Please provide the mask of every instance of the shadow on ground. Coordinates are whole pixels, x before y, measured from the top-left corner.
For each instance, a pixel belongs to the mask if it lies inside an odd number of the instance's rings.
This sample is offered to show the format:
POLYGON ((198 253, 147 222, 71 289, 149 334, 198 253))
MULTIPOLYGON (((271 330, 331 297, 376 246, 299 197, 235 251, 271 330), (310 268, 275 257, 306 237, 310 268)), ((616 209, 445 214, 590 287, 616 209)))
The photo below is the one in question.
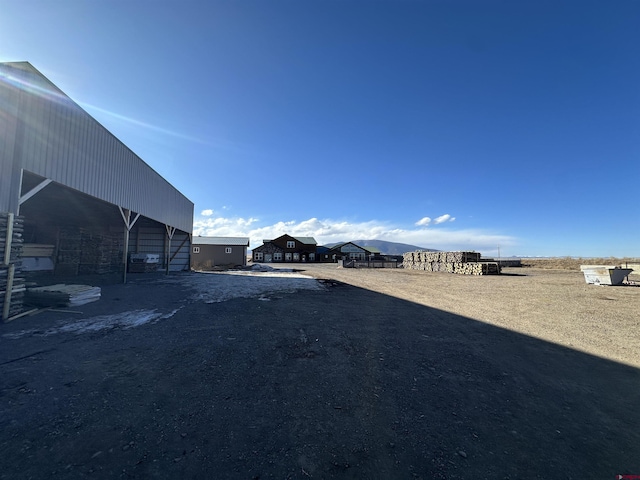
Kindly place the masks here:
POLYGON ((379 478, 485 478, 489 479, 612 478, 618 473, 640 473, 640 373, 635 369, 442 311, 330 281, 326 289, 209 304, 185 301, 190 292, 170 283, 103 287, 104 299, 83 309, 83 317, 135 307, 178 310, 172 317, 134 328, 114 328, 87 333, 44 335, 48 325, 71 315, 51 312, 0 327, 0 478, 236 478, 240 479, 379 478), (9 336, 27 327, 36 329, 26 336, 9 336))

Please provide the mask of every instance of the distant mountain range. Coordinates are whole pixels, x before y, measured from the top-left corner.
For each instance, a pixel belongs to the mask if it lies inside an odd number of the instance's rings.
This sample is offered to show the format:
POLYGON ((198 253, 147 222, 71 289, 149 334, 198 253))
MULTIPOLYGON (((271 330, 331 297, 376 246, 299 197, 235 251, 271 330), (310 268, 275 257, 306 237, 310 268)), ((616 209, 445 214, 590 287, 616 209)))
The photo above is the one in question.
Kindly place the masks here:
MULTIPOLYGON (((418 250, 434 252, 439 250, 425 248, 408 244, 392 242, 380 240, 351 240, 351 242, 362 247, 366 247, 368 246, 377 248, 382 254, 391 255, 401 255, 407 252, 418 251, 418 250)), ((332 247, 340 243, 345 243, 343 242, 337 242, 335 243, 327 244, 326 247, 332 247)))

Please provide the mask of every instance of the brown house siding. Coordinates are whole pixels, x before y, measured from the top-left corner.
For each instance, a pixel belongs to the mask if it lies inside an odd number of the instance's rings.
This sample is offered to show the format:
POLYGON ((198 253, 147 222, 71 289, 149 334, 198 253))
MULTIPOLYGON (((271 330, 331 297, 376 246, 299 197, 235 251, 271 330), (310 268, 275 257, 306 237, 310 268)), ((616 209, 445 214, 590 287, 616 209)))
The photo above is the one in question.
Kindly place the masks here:
POLYGON ((316 244, 306 244, 288 235, 284 235, 273 240, 267 241, 261 246, 253 249, 253 262, 268 262, 267 255, 271 255, 271 262, 302 262, 317 261, 316 248, 316 244), (282 259, 278 260, 274 258, 274 253, 282 253, 282 259), (262 260, 256 260, 255 252, 262 253, 262 260), (288 242, 294 242, 294 248, 288 246, 288 242))
POLYGON ((280 247, 270 242, 265 244, 252 250, 252 258, 254 262, 280 262, 284 261, 284 251, 280 247), (273 258, 275 253, 282 253, 282 260, 276 260, 273 258), (258 260, 256 258, 256 253, 262 253, 262 259, 258 260), (271 260, 266 260, 264 256, 271 255, 271 260))
POLYGON ((246 247, 237 245, 192 245, 191 264, 192 268, 197 270, 211 268, 217 266, 241 266, 246 265, 246 247), (231 248, 231 253, 226 253, 227 248, 231 248), (195 253, 194 249, 198 249, 198 253, 195 253))

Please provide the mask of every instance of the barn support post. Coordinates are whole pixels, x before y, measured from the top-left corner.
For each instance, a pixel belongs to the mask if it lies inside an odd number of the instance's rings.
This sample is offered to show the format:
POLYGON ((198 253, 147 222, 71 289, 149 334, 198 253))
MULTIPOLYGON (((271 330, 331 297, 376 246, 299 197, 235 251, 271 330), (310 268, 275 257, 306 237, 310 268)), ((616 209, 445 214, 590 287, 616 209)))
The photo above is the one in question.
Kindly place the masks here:
POLYGON ((130 231, 140 216, 140 213, 137 214, 135 218, 131 222, 131 210, 127 209, 123 209, 122 207, 118 206, 120 212, 123 219, 125 225, 124 234, 123 259, 124 268, 123 277, 123 283, 126 283, 127 277, 128 252, 128 248, 130 231))
POLYGON ((190 235, 186 235, 184 239, 180 245, 170 258, 172 262, 173 260, 178 254, 187 241, 190 240, 190 235))
POLYGON ((34 196, 53 181, 49 179, 45 179, 36 186, 26 193, 20 196, 19 200, 18 209, 18 215, 19 213, 19 209, 21 205, 34 196))
POLYGON ((174 235, 177 228, 172 227, 167 224, 165 224, 166 231, 167 235, 166 258, 166 274, 169 275, 169 267, 171 260, 170 254, 172 241, 174 235))

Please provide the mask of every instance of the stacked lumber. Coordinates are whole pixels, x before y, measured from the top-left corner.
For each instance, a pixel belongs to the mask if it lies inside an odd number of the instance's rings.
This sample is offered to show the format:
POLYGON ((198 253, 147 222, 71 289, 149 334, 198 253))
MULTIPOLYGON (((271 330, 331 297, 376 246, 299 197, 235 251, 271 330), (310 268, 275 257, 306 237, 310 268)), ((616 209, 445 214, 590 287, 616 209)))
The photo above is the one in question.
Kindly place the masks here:
POLYGON ((432 272, 443 272, 470 275, 477 275, 500 274, 500 265, 495 262, 481 262, 481 257, 480 253, 459 251, 453 252, 431 252, 418 251, 414 252, 408 252, 403 255, 403 268, 407 269, 420 270, 432 272))
POLYGON ((468 263, 456 264, 455 271, 452 273, 471 275, 483 275, 500 274, 500 268, 497 262, 470 262, 468 263))
POLYGON ((22 259, 24 218, 7 213, 0 213, 0 314, 5 321, 22 312, 25 288, 25 280, 22 273, 22 259))
POLYGON ((408 252, 403 255, 403 261, 406 262, 408 261, 414 263, 454 263, 479 262, 481 257, 480 253, 474 252, 455 251, 451 252, 433 252, 417 251, 415 252, 408 252))
POLYGON ((5 265, 12 263, 18 263, 22 256, 23 244, 24 218, 19 216, 12 216, 13 220, 11 225, 9 225, 9 213, 0 213, 0 264, 5 265), (7 263, 5 261, 7 243, 9 245, 9 258, 7 263), (7 242, 7 236, 10 232, 11 236, 8 243, 7 242))
POLYGON ((54 271, 54 255, 55 245, 46 244, 24 243, 23 245, 22 260, 22 271, 28 275, 28 272, 43 271, 54 271))
POLYGON ((55 268, 56 275, 69 276, 77 276, 81 257, 81 244, 82 238, 80 230, 76 228, 64 228, 59 231, 57 256, 55 268))
POLYGON ((113 236, 109 234, 81 231, 80 245, 81 247, 78 269, 79 274, 105 274, 114 272, 114 265, 118 266, 119 250, 119 244, 113 236))
POLYGON ((25 243, 23 246, 23 250, 22 257, 53 257, 55 245, 43 244, 25 243))
POLYGON ((27 290, 26 301, 28 304, 40 307, 50 307, 61 306, 72 307, 82 305, 99 300, 101 296, 101 291, 100 287, 84 285, 77 285, 58 284, 48 286, 29 288, 27 290))

